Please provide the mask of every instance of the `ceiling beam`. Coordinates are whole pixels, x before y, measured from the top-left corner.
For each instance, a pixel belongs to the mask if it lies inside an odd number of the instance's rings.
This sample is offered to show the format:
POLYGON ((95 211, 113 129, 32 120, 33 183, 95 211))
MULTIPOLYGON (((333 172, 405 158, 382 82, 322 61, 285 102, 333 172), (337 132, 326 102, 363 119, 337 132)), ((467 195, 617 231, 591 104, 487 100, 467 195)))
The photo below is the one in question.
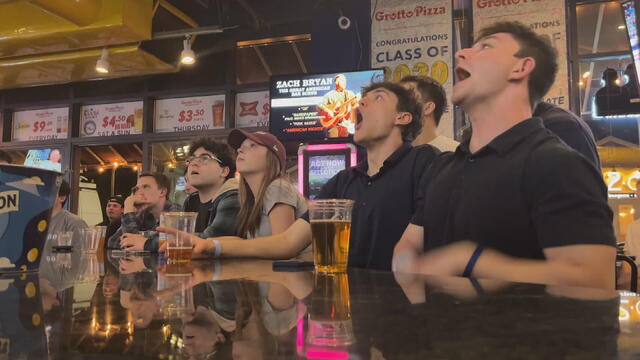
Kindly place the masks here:
POLYGON ((82 147, 82 149, 86 150, 89 154, 93 156, 100 164, 101 165, 105 165, 105 163, 91 148, 87 147, 82 147))

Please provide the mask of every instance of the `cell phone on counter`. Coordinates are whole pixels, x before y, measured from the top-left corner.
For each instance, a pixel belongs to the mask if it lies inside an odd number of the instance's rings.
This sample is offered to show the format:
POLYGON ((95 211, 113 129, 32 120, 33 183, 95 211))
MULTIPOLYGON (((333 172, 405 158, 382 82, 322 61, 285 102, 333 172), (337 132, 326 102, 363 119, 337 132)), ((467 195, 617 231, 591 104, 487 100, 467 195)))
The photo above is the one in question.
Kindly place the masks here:
POLYGON ((313 261, 289 260, 282 261, 274 261, 272 267, 273 271, 282 272, 290 272, 305 271, 309 271, 314 269, 314 265, 313 261))
POLYGON ((129 256, 148 256, 152 254, 150 251, 136 251, 116 250, 111 250, 110 253, 112 257, 117 258, 129 256))

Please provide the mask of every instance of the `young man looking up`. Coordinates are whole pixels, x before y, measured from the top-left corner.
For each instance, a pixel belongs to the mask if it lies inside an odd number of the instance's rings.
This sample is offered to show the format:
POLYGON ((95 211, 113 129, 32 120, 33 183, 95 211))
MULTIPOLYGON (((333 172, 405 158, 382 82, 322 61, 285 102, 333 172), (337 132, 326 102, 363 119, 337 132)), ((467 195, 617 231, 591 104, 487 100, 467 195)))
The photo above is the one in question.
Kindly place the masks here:
POLYGON ((438 134, 437 129, 443 113, 447 106, 446 93, 443 87, 434 79, 427 77, 420 77, 411 75, 403 78, 400 82, 401 85, 414 93, 421 106, 421 112, 422 130, 413 142, 413 146, 428 144, 443 152, 448 151, 455 151, 459 143, 454 140, 438 134))
POLYGON ((154 231, 159 224, 160 215, 164 212, 181 210, 181 206, 172 203, 168 198, 170 187, 170 183, 167 177, 160 173, 150 173, 146 172, 139 175, 137 183, 131 195, 125 200, 124 213, 121 218, 122 224, 120 228, 114 235, 109 238, 107 247, 113 249, 121 249, 133 251, 158 251, 158 235, 156 234, 150 238, 138 233, 142 231, 154 231))
POLYGON ((439 151, 428 145, 415 148, 410 145, 422 128, 421 109, 412 92, 397 84, 384 82, 374 84, 364 89, 362 98, 357 109, 354 142, 367 150, 367 159, 356 166, 342 171, 327 182, 322 188, 318 198, 347 198, 355 201, 351 227, 349 258, 349 266, 386 270, 390 269, 392 252, 397 240, 408 223, 414 210, 422 176, 439 151))
POLYGON ((532 117, 532 108, 550 88, 557 72, 556 51, 528 27, 520 23, 502 22, 481 30, 479 38, 472 48, 460 50, 456 55, 457 65, 453 99, 470 117, 473 128, 472 137, 459 146, 455 153, 447 153, 437 158, 425 176, 424 193, 417 211, 394 251, 394 269, 432 274, 479 277, 513 281, 609 288, 614 286, 615 258, 615 240, 612 227, 612 213, 607 203, 607 189, 600 174, 588 160, 570 148, 543 126, 541 119, 532 117))
POLYGON ((210 138, 202 138, 195 141, 190 145, 189 156, 187 160, 187 174, 190 184, 198 191, 190 195, 185 202, 185 211, 198 212, 196 223, 195 232, 203 237, 232 236, 236 234, 236 218, 239 210, 238 193, 238 182, 234 177, 236 169, 234 152, 226 143, 218 142, 210 138))

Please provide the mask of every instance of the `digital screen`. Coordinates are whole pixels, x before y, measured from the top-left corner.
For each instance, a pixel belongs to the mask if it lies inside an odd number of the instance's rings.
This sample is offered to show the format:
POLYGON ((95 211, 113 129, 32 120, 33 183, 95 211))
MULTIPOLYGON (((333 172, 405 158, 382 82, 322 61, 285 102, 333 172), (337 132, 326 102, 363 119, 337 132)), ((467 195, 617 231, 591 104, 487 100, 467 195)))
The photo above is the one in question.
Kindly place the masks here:
POLYGON ((343 139, 351 137, 355 130, 355 118, 354 111, 361 97, 362 88, 367 86, 374 82, 384 81, 384 70, 366 70, 366 71, 319 74, 304 74, 292 76, 284 76, 272 77, 270 84, 270 120, 269 129, 272 134, 283 140, 334 139, 343 139))
POLYGON ((23 165, 26 166, 34 167, 51 170, 62 172, 62 155, 60 149, 33 149, 28 151, 23 165))
POLYGON ((339 155, 323 155, 309 156, 308 160, 308 164, 309 199, 311 200, 315 199, 320 192, 320 190, 325 183, 335 175, 347 167, 347 160, 346 155, 341 154, 339 155))
MULTIPOLYGON (((640 69, 640 51, 636 20, 636 11, 634 1, 629 1, 621 4, 623 9, 625 22, 633 57, 634 63, 636 69, 640 69)), ((636 73, 636 79, 629 79, 629 81, 635 81, 637 85, 640 81, 640 80, 637 76, 637 71, 636 73)))

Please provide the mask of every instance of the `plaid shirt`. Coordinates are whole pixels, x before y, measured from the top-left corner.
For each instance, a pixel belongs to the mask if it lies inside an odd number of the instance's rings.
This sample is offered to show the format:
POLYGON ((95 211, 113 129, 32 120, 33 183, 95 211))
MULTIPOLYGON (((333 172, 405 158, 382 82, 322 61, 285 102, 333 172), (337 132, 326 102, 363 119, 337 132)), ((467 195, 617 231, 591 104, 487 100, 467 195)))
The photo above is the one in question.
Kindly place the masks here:
MULTIPOLYGON (((145 210, 139 214, 134 213, 134 212, 123 214, 121 218, 122 226, 108 240, 107 248, 112 249, 120 249, 120 239, 123 234, 128 233, 137 234, 142 231, 154 231, 159 224, 159 219, 156 219, 152 213, 148 210, 145 210)), ((154 252, 158 250, 158 235, 157 233, 150 237, 145 244, 145 250, 154 252)), ((168 200, 167 200, 162 212, 180 211, 182 210, 182 206, 175 204, 168 200)))

